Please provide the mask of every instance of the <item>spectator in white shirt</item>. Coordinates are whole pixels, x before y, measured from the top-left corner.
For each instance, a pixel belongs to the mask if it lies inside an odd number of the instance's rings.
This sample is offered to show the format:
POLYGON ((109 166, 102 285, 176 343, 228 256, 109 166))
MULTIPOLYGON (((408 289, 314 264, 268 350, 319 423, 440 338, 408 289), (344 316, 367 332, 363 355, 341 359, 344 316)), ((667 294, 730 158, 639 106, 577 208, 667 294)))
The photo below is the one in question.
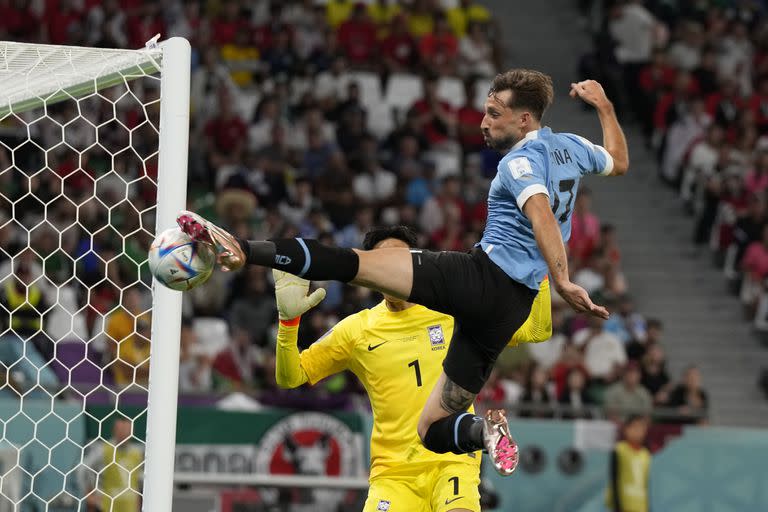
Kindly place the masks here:
POLYGON ((606 384, 614 381, 627 360, 626 352, 619 338, 603 329, 604 320, 593 316, 590 320, 591 326, 578 331, 573 335, 573 344, 583 348, 584 354, 584 363, 592 379, 598 383, 606 384))
POLYGON ((353 180, 353 188, 355 196, 364 202, 373 205, 383 203, 392 198, 396 190, 397 181, 397 177, 391 172, 382 168, 378 163, 377 159, 372 158, 364 158, 360 163, 360 170, 353 180))
POLYGON ((634 112, 640 118, 643 114, 643 103, 639 83, 639 74, 642 68, 650 62, 654 44, 654 37, 657 24, 656 20, 650 12, 645 8, 641 0, 628 0, 618 11, 618 15, 609 22, 609 32, 617 44, 615 51, 616 60, 622 65, 624 83, 634 112))
POLYGON ((701 48, 704 40, 702 28, 697 22, 689 22, 683 27, 681 39, 671 45, 668 53, 670 61, 676 68, 686 71, 692 71, 698 67, 701 56, 701 48))
POLYGON ((691 205, 701 184, 701 180, 710 177, 714 172, 718 161, 719 149, 723 142, 725 133, 722 127, 716 124, 713 124, 708 127, 705 138, 694 144, 690 153, 687 164, 683 172, 680 191, 682 200, 691 205))
POLYGON ((324 111, 328 111, 333 110, 339 101, 346 93, 348 84, 351 80, 351 77, 347 70, 347 60, 342 56, 337 56, 333 61, 330 69, 319 74, 316 79, 315 86, 315 95, 318 99, 324 111))
POLYGON ((493 50, 483 27, 480 23, 474 22, 468 23, 468 33, 460 40, 459 47, 459 73, 463 76, 468 77, 473 75, 477 75, 485 77, 493 76, 497 71, 493 62, 493 50))

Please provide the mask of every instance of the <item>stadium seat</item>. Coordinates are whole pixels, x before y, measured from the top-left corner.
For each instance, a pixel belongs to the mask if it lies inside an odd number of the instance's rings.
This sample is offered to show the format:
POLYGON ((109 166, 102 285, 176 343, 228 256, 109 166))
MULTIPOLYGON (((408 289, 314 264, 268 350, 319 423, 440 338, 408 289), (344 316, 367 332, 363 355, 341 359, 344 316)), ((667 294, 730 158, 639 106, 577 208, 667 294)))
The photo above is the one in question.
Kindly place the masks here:
POLYGON ((461 172, 461 160, 459 154, 449 151, 431 151, 425 155, 425 159, 431 161, 435 164, 435 178, 439 179, 446 176, 453 175, 459 175, 461 172))
POLYGON ((395 122, 393 108, 388 104, 380 102, 376 104, 367 105, 367 120, 368 130, 375 136, 379 138, 384 138, 395 129, 395 122))
POLYGON ((475 105, 479 110, 483 110, 484 104, 486 99, 488 95, 488 91, 490 86, 491 80, 486 78, 479 78, 475 83, 475 105))
POLYGON ((401 111, 410 108, 412 104, 422 97, 423 93, 421 80, 418 76, 410 74, 396 73, 391 76, 386 90, 384 103, 401 111))
POLYGON ((205 352, 213 357, 229 344, 229 336, 228 325, 223 319, 214 317, 201 317, 193 320, 193 328, 197 336, 200 345, 204 348, 205 352))
POLYGON ((381 83, 379 77, 375 74, 371 72, 361 71, 357 71, 353 72, 350 72, 350 81, 358 83, 360 90, 362 103, 366 108, 370 110, 372 106, 380 103, 382 98, 381 83))
POLYGON ((465 104, 465 94, 463 82, 457 78, 444 76, 439 79, 437 94, 440 99, 447 102, 456 108, 459 108, 465 104))

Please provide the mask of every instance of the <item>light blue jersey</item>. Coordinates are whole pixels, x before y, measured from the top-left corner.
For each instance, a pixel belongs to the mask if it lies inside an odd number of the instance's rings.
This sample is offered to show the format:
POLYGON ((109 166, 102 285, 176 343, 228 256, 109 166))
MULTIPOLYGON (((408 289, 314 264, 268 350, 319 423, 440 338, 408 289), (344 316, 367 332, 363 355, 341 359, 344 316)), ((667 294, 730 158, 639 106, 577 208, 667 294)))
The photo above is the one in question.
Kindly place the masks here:
POLYGON ((513 279, 537 291, 547 271, 547 265, 538 248, 531 223, 523 212, 523 206, 531 196, 541 193, 547 195, 556 218, 560 224, 563 240, 567 241, 570 237, 572 208, 575 203, 580 177, 591 174, 609 175, 613 168, 613 160, 607 150, 577 135, 566 133, 554 133, 547 127, 528 133, 501 161, 489 190, 487 223, 480 245, 490 258, 513 279))

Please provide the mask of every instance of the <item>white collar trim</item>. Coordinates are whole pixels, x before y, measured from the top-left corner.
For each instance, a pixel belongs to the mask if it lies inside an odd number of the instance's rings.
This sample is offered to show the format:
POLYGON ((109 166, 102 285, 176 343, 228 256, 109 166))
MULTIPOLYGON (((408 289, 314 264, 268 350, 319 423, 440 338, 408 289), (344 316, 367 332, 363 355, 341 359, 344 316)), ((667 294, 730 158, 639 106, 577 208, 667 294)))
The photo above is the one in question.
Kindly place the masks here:
POLYGON ((537 139, 540 130, 539 129, 528 132, 524 137, 524 138, 519 141, 512 147, 512 151, 517 150, 529 141, 537 139))

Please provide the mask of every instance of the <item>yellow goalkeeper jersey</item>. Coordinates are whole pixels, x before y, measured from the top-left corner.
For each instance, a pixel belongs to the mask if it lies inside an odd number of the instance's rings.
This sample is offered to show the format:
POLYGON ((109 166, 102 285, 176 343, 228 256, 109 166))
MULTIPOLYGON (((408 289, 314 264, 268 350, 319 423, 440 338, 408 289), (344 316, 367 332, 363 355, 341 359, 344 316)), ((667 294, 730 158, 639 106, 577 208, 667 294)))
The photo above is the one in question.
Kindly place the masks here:
POLYGON ((396 312, 390 311, 383 301, 373 308, 361 311, 344 319, 323 337, 300 354, 300 362, 311 384, 348 368, 360 379, 368 394, 373 412, 373 429, 371 439, 371 461, 370 478, 375 477, 388 469, 405 463, 438 461, 463 462, 480 465, 480 454, 436 454, 424 448, 417 434, 417 426, 420 415, 434 384, 442 372, 442 363, 454 329, 453 318, 418 305, 396 312))

